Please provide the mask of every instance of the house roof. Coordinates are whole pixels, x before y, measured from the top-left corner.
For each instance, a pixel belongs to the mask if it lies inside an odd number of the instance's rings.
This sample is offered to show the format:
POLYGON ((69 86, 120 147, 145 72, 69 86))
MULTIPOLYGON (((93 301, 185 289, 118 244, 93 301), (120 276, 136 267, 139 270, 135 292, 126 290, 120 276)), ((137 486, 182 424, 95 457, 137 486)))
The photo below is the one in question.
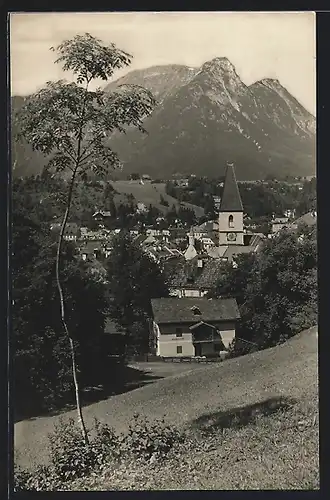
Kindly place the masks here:
POLYGON ((103 217, 111 217, 111 211, 107 211, 99 210, 101 211, 96 211, 93 215, 93 217, 99 216, 99 215, 103 217))
POLYGON ((288 217, 278 217, 274 219, 270 222, 273 224, 286 224, 288 221, 289 220, 288 217))
POLYGON ((207 250, 207 254, 213 259, 215 260, 215 261, 220 259, 224 254, 226 251, 228 247, 229 246, 222 245, 220 246, 218 246, 212 247, 207 250))
POLYGON ((227 166, 225 179, 222 197, 220 205, 220 212, 243 212, 243 207, 236 179, 234 168, 233 164, 228 164, 227 166))
POLYGON ((204 261, 204 266, 201 268, 198 267, 198 261, 202 256, 197 256, 186 262, 184 258, 174 258, 170 259, 164 263, 163 270, 168 282, 168 284, 171 288, 182 287, 202 289, 209 289, 216 285, 218 279, 221 272, 222 261, 218 260, 208 259, 204 261))
POLYGON ((198 226, 193 227, 193 232, 197 233, 200 232, 204 232, 208 233, 214 231, 218 226, 213 222, 215 221, 207 221, 198 226))
POLYGON ((171 297, 169 298, 159 298, 151 300, 154 319, 156 323, 179 323, 183 322, 192 324, 200 321, 209 322, 236 320, 240 318, 238 307, 235 298, 219 299, 193 298, 177 298, 171 297), (193 313, 194 306, 200 310, 201 315, 197 315, 193 313))
POLYGON ((80 248, 81 253, 92 254, 93 254, 95 250, 101 250, 103 246, 103 245, 102 241, 98 240, 94 240, 90 241, 84 241, 80 248))
POLYGON ((252 253, 256 250, 256 246, 249 245, 245 246, 241 245, 228 245, 227 249, 223 255, 223 257, 228 259, 230 262, 235 255, 252 253))
POLYGON ((294 221, 293 223, 297 225, 303 223, 304 223, 310 226, 314 225, 317 221, 317 217, 312 215, 312 213, 310 212, 303 215, 294 221))

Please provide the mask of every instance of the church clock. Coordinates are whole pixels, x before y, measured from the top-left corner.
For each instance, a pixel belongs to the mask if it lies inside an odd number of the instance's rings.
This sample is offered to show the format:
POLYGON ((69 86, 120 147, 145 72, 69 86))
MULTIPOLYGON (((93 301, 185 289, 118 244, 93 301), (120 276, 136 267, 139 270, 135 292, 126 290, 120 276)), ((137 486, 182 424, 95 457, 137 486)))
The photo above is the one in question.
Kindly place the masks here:
POLYGON ((232 232, 230 233, 228 233, 227 236, 227 240, 233 242, 231 241, 236 241, 237 235, 236 233, 232 232))

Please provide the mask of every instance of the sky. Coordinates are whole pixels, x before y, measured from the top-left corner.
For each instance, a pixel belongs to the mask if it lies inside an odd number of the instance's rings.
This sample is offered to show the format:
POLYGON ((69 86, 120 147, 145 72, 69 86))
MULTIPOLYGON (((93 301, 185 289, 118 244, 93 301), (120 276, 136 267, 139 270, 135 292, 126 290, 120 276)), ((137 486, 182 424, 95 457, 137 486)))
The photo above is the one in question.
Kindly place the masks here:
MULTIPOLYGON (((232 63, 243 82, 248 85, 263 78, 275 78, 312 113, 316 114, 316 33, 314 12, 194 12, 148 13, 142 12, 66 13, 14 13, 10 15, 11 87, 12 95, 27 95, 41 88, 47 81, 65 78, 69 80, 71 75, 64 74, 58 64, 54 64, 56 55, 48 49, 76 35, 88 32, 105 42, 111 42, 134 56, 130 67, 115 73, 115 79, 132 70, 165 64, 184 64, 195 68, 215 57, 227 57, 232 63)), ((94 82, 97 87, 101 82, 94 82)))

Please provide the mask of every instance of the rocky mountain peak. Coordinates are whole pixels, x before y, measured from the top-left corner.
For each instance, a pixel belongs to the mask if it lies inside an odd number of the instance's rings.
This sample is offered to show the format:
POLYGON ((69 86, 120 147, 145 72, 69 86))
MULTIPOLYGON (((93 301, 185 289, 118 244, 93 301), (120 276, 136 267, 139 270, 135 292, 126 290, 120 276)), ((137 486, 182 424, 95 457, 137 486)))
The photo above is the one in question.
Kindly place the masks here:
POLYGON ((227 72, 235 72, 235 69, 233 65, 229 60, 227 57, 216 57, 211 60, 206 62, 202 65, 202 70, 209 70, 207 69, 219 70, 227 72))
POLYGON ((210 75, 218 79, 235 80, 240 80, 236 72, 234 65, 225 57, 217 57, 213 59, 204 63, 201 67, 200 73, 210 75))
POLYGON ((265 78, 256 82, 256 84, 260 84, 265 86, 269 88, 274 90, 283 89, 283 87, 279 81, 278 79, 266 78, 265 78))

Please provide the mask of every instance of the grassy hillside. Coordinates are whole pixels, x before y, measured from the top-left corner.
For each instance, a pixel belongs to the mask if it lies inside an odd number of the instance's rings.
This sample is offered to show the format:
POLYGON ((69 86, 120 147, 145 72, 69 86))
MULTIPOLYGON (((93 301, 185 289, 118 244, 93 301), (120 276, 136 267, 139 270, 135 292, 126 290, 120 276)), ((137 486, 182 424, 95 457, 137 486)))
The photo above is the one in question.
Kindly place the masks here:
MULTIPOLYGON (((179 206, 178 200, 166 194, 165 189, 165 184, 163 183, 152 184, 149 182, 142 184, 138 181, 115 181, 111 183, 116 191, 121 194, 132 194, 137 201, 143 203, 148 207, 150 204, 156 207, 164 213, 174 204, 175 206, 179 206), (169 208, 161 204, 161 196, 169 203, 169 208)), ((182 205, 194 211, 196 216, 200 217, 204 215, 204 211, 203 208, 187 203, 182 203, 182 205)))
MULTIPOLYGON (((107 422, 119 431, 125 431, 132 420, 133 414, 137 412, 150 418, 166 416, 166 420, 182 428, 189 428, 198 444, 201 431, 208 431, 208 426, 229 427, 225 422, 244 414, 248 416, 255 407, 264 416, 275 406, 280 411, 272 416, 263 417, 258 425, 242 426, 238 431, 231 428, 224 442, 222 432, 216 432, 212 438, 219 461, 224 453, 232 452, 228 459, 237 468, 236 481, 246 468, 246 464, 254 460, 259 468, 259 478, 267 478, 268 484, 278 481, 279 475, 273 476, 270 470, 277 467, 289 475, 286 480, 297 486, 297 477, 289 470, 296 464, 299 473, 315 484, 318 468, 318 427, 315 420, 318 410, 318 364, 317 356, 318 348, 317 331, 316 327, 298 335, 280 346, 213 365, 200 367, 164 378, 142 388, 118 395, 84 408, 84 413, 89 426, 95 417, 107 422), (305 462, 295 460, 296 454, 305 455, 305 462), (272 448, 267 448, 270 439, 279 440, 272 448), (302 421, 303 429, 299 430, 302 421), (224 449, 223 442, 227 443, 224 449)), ((17 452, 16 461, 26 467, 35 462, 47 462, 47 433, 51 431, 54 423, 60 417, 54 416, 19 422, 15 426, 14 440, 17 452)), ((196 455, 198 446, 194 444, 193 451, 186 450, 185 455, 195 461, 197 455, 204 461, 211 459, 204 449, 196 455)), ((232 481, 229 473, 227 483, 215 473, 212 485, 225 488, 232 481)), ((182 479, 178 489, 192 488, 189 474, 182 479)), ((178 488, 179 477, 172 472, 174 488, 178 488)), ((199 485, 206 476, 205 471, 200 476, 199 485)), ((248 484, 255 484, 256 479, 251 477, 248 484)), ((65 414, 75 417, 76 411, 65 414)), ((159 483, 158 488, 166 487, 164 483, 159 483)), ((170 463, 165 467, 172 467, 170 463)))

